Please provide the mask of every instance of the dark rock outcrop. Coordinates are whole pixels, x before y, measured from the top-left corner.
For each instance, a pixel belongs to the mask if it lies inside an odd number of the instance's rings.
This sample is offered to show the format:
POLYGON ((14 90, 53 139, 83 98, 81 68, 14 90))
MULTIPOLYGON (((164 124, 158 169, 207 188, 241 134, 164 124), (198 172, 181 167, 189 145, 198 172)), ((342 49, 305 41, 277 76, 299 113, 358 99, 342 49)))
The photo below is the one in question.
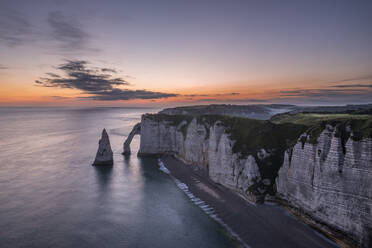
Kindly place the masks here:
POLYGON ((99 145, 94 163, 93 164, 94 166, 107 165, 113 165, 113 153, 110 144, 109 137, 105 129, 103 129, 101 138, 99 141, 99 145))

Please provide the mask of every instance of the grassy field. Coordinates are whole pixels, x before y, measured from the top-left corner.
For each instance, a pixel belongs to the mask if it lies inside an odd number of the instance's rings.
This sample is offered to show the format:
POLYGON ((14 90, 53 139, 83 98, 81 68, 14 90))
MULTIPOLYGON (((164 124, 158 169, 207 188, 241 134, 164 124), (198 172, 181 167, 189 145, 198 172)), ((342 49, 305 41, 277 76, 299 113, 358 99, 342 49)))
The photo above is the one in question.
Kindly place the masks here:
POLYGON ((271 118, 271 122, 278 124, 287 123, 300 124, 309 126, 325 121, 342 121, 355 119, 358 120, 367 120, 372 118, 372 115, 365 115, 343 114, 334 114, 306 113, 301 113, 299 114, 291 115, 287 114, 277 115, 271 118))
POLYGON ((278 124, 290 123, 304 125, 309 127, 307 132, 310 136, 309 143, 316 143, 318 138, 320 134, 324 129, 327 124, 336 127, 336 136, 342 137, 348 140, 350 132, 347 131, 347 127, 350 127, 353 134, 353 140, 359 140, 363 138, 372 138, 372 115, 368 114, 333 114, 327 113, 323 114, 319 113, 301 113, 296 115, 285 114, 277 115, 271 118, 271 122, 278 124))

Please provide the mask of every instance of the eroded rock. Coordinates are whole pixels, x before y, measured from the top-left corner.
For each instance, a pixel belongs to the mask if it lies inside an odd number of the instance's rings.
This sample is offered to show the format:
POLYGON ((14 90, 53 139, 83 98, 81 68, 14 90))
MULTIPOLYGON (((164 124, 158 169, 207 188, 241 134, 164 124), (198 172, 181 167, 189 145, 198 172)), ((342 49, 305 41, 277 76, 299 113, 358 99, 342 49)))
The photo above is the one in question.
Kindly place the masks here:
POLYGON ((123 145, 123 155, 130 155, 131 153, 130 145, 133 138, 136 134, 140 134, 141 130, 141 123, 137 123, 133 128, 125 141, 123 145))
POLYGON ((107 165, 113 165, 113 153, 110 144, 109 137, 105 129, 103 129, 102 133, 101 138, 99 141, 99 145, 94 163, 93 164, 94 166, 107 165))
POLYGON ((337 137, 335 128, 326 127, 321 134, 316 144, 307 143, 301 144, 300 142, 296 144, 291 152, 286 152, 283 165, 279 171, 276 181, 278 195, 313 218, 322 222, 346 234, 354 240, 362 247, 371 247, 372 243, 372 169, 372 139, 368 138, 358 141, 349 138, 345 145, 345 153, 344 155, 341 137, 337 137))

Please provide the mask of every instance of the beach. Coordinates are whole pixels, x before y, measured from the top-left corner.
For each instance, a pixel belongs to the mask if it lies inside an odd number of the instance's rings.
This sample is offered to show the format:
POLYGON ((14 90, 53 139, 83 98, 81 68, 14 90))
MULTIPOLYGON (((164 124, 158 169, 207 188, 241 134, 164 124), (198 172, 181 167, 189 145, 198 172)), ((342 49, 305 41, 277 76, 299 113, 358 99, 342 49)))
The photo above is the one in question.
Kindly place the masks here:
POLYGON ((195 197, 199 198, 209 206, 213 210, 213 214, 223 223, 230 228, 233 233, 237 235, 245 246, 257 248, 270 247, 303 248, 330 247, 339 247, 334 243, 315 230, 300 221, 283 208, 276 205, 258 205, 249 202, 224 186, 214 183, 207 175, 206 171, 199 169, 195 166, 187 165, 181 161, 171 156, 161 156, 160 159, 173 177, 187 185, 188 189, 195 197))

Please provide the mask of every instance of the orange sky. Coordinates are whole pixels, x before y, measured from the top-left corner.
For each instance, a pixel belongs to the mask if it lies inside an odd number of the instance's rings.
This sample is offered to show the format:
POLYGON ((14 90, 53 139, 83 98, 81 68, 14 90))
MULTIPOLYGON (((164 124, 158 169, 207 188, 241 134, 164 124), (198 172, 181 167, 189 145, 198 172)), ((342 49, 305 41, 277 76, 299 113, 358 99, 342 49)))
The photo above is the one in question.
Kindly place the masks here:
POLYGON ((83 1, 46 1, 41 5, 32 1, 0 1, 0 106, 47 105, 77 106, 81 105, 132 106, 139 105, 154 106, 192 104, 225 103, 250 104, 255 103, 336 104, 372 103, 372 75, 371 18, 372 4, 367 2, 356 4, 352 1, 335 4, 323 1, 295 2, 270 1, 264 5, 262 1, 242 1, 238 3, 223 1, 213 4, 206 1, 161 1, 157 2, 93 1, 87 4, 83 1), (62 71, 57 67, 68 61, 87 61, 87 68, 110 68, 116 70, 104 83, 110 88, 99 88, 100 92, 84 87, 80 77, 78 85, 71 83, 71 89, 62 88, 57 83, 52 87, 36 86, 35 81, 47 77, 47 73, 55 73, 65 80, 69 80, 68 71, 62 71), (110 85, 115 78, 126 80, 131 85, 110 85), (110 94, 117 98, 108 100, 110 94), (169 98, 168 94, 179 94, 169 98))

